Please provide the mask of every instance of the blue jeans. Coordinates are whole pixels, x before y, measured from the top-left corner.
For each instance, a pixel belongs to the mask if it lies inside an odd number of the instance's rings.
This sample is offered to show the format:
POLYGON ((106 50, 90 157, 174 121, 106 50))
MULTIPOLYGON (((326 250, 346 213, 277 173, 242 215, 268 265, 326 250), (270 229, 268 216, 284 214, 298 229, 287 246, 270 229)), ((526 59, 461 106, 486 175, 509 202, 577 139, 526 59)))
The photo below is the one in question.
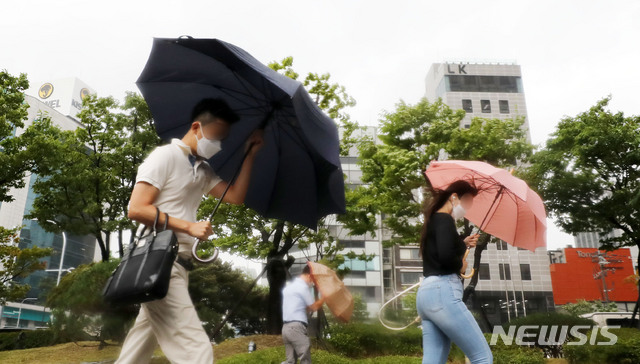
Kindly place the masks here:
POLYGON ((429 276, 423 280, 417 294, 417 310, 422 320, 423 340, 423 364, 446 364, 452 341, 461 349, 473 364, 494 363, 490 348, 475 319, 462 301, 463 291, 463 285, 461 279, 455 274, 438 276, 429 276))

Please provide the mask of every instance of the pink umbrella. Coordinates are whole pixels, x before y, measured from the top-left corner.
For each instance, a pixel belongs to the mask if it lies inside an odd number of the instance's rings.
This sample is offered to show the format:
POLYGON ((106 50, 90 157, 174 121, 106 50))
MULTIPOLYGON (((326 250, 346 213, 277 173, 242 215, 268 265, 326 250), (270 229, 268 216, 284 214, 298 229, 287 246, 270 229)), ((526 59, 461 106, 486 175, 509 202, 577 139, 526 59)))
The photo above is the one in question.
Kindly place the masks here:
POLYGON ((465 217, 485 232, 501 239, 514 246, 534 251, 539 247, 546 247, 546 214, 544 205, 541 198, 522 180, 514 176, 506 170, 498 168, 484 162, 451 160, 447 161, 432 161, 427 169, 426 174, 434 189, 444 189, 453 182, 459 180, 466 180, 473 183, 480 191, 474 200, 472 208, 466 213, 465 217))

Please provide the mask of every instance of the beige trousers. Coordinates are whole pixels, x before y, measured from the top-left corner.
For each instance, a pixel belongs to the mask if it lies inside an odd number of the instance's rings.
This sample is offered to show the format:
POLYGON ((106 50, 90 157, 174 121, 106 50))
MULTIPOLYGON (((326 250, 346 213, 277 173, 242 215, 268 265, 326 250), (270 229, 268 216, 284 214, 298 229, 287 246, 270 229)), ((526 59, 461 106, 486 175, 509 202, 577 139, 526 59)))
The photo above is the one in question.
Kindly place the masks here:
POLYGON ((159 345, 165 355, 172 364, 213 364, 213 353, 212 346, 193 305, 188 292, 188 271, 178 263, 174 263, 168 292, 166 298, 141 304, 141 308, 134 325, 129 332, 125 340, 119 357, 115 364, 138 364, 149 363, 155 348, 159 345))

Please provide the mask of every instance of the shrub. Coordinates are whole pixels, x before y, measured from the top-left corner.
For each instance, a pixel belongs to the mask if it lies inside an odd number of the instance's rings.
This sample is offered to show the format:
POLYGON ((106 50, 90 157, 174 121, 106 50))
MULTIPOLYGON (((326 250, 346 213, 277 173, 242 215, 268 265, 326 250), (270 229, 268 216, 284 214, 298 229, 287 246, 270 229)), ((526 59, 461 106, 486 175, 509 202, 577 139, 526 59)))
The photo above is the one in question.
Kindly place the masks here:
POLYGON ((356 323, 351 324, 333 325, 327 331, 327 343, 339 353, 352 358, 387 355, 422 355, 422 334, 420 329, 416 327, 412 327, 402 331, 392 331, 385 328, 380 325, 356 323))
MULTIPOLYGON (((533 347, 516 345, 515 344, 507 345, 500 340, 498 340, 496 344, 490 346, 494 359, 494 363, 499 364, 545 364, 545 357, 543 352, 541 349, 533 347)), ((484 335, 489 343, 491 339, 491 334, 488 333, 484 335)))
MULTIPOLYGON (((636 329, 625 328, 619 329, 608 329, 609 332, 617 336, 617 342, 613 345, 591 345, 591 340, 583 345, 564 345, 565 358, 572 364, 615 364, 631 364, 640 363, 640 331, 636 329)), ((601 335, 600 331, 598 331, 595 342, 606 342, 610 339, 601 335)), ((586 335, 590 338, 593 333, 591 331, 586 335)))
POLYGON ((50 330, 23 330, 25 331, 7 332, 0 333, 0 351, 34 348, 52 345, 55 343, 54 333, 50 330))

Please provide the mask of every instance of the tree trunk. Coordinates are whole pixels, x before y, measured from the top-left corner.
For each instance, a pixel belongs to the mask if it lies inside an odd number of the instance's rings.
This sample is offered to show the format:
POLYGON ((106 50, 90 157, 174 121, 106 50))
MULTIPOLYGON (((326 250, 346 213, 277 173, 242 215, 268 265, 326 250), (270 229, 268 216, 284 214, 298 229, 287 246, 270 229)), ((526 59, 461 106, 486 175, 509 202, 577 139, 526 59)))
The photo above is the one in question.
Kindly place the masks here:
POLYGON ((474 255, 474 265, 473 263, 474 273, 469 284, 465 289, 463 297, 463 302, 467 301, 471 293, 475 293, 475 288, 478 282, 479 276, 479 270, 481 259, 482 252, 486 249, 491 237, 491 236, 483 232, 475 248, 474 255))
POLYGON ((102 236, 101 232, 100 232, 96 234, 97 241, 101 252, 102 261, 104 261, 105 262, 109 260, 109 252, 106 247, 105 242, 102 237, 102 236))
POLYGON ((475 248, 474 255, 474 265, 473 263, 474 273, 469 284, 464 290, 462 301, 466 303, 469 298, 473 296, 474 309, 479 310, 487 330, 491 330, 492 326, 489 321, 485 311, 481 304, 477 299, 475 292, 475 288, 478 282, 479 276, 479 269, 481 260, 482 252, 486 249, 491 237, 491 236, 485 233, 482 233, 475 248))
POLYGON ((269 285, 269 289, 267 313, 267 334, 276 335, 282 334, 281 333, 283 321, 282 316, 282 305, 283 301, 282 296, 282 290, 286 283, 288 270, 294 260, 284 261, 281 256, 267 257, 267 277, 269 285))
POLYGON ((119 257, 122 258, 124 254, 123 239, 123 232, 124 231, 120 230, 118 232, 118 243, 119 257))

